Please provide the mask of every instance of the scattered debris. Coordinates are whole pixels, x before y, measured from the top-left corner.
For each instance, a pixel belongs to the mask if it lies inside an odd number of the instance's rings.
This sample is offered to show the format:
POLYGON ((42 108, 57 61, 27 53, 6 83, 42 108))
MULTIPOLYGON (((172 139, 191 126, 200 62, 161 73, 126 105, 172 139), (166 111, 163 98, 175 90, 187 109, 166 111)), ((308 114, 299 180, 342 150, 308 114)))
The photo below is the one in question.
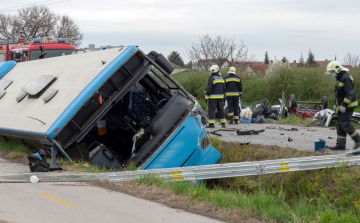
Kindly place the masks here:
POLYGON ((239 129, 235 131, 237 132, 236 133, 239 135, 257 135, 261 132, 264 132, 265 130, 266 129, 258 130, 248 130, 240 131, 239 129))
POLYGON ((284 131, 300 131, 298 130, 300 129, 296 128, 293 127, 289 129, 285 128, 279 127, 279 130, 284 131))
POLYGON ((269 126, 265 128, 268 129, 277 129, 281 131, 299 131, 299 129, 297 128, 292 127, 290 128, 285 128, 275 125, 277 126, 269 126))
POLYGON ((236 131, 239 129, 233 128, 223 128, 213 131, 212 131, 209 133, 219 136, 223 136, 219 133, 216 132, 223 131, 236 131))
POLYGON ((284 133, 282 133, 279 135, 284 135, 284 133))
POLYGON ((277 128, 277 124, 276 126, 269 126, 265 128, 267 129, 276 129, 277 128))
POLYGON ((328 139, 333 139, 333 137, 329 136, 328 135, 328 139))
POLYGON ((331 127, 330 130, 335 130, 335 127, 331 127))
POLYGON ((246 143, 240 143, 241 146, 247 145, 251 144, 248 142, 246 143))
POLYGON ((288 141, 290 142, 294 140, 290 137, 288 137, 288 141))

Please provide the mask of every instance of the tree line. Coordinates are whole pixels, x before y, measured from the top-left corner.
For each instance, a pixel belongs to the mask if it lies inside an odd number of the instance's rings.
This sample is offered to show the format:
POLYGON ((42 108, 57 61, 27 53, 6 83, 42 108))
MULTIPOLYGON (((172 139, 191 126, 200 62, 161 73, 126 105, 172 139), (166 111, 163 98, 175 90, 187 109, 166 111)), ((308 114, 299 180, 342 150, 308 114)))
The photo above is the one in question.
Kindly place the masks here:
MULTIPOLYGON (((302 52, 299 61, 297 64, 298 67, 316 67, 319 65, 316 63, 315 56, 310 49, 308 53, 308 56, 306 62, 305 61, 302 52)), ((270 63, 268 53, 268 51, 265 52, 265 57, 263 62, 264 64, 268 64, 270 63)), ((289 62, 287 58, 284 56, 280 61, 284 63, 288 63, 289 62)))

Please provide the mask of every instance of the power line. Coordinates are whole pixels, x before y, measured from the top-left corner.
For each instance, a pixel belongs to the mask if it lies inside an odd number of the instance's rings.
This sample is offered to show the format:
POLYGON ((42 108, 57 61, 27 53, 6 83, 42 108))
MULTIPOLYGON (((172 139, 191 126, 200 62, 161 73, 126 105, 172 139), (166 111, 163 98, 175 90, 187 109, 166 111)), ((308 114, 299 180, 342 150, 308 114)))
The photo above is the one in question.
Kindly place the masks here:
MULTIPOLYGON (((10 8, 2 9, 0 9, 0 12, 6 12, 15 11, 26 6, 36 5, 43 2, 54 1, 52 0, 45 0, 47 1, 43 1, 35 3, 24 5, 10 8), (11 9, 12 10, 7 10, 7 9, 11 9)), ((70 1, 72 0, 65 0, 63 1, 56 2, 45 4, 41 4, 42 6, 54 4, 65 2, 70 1)))
POLYGON ((33 5, 44 2, 53 1, 51 0, 48 0, 44 1, 33 3, 20 6, 10 7, 11 8, 0 9, 0 11, 5 11, 9 9, 20 8, 25 7, 23 6, 28 6, 33 5))

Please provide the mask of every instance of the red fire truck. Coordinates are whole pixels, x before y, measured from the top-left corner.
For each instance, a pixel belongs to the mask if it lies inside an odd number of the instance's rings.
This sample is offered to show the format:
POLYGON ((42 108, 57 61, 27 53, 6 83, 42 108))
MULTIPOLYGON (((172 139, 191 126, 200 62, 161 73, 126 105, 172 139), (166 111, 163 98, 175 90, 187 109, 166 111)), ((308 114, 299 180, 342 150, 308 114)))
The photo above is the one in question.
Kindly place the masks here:
POLYGON ((25 43, 24 39, 20 39, 16 42, 9 43, 4 45, 0 45, 0 62, 12 60, 18 62, 23 62, 27 61, 53 57, 74 54, 76 53, 76 47, 68 42, 66 38, 61 38, 45 37, 43 38, 38 38, 34 39, 29 43, 25 43))

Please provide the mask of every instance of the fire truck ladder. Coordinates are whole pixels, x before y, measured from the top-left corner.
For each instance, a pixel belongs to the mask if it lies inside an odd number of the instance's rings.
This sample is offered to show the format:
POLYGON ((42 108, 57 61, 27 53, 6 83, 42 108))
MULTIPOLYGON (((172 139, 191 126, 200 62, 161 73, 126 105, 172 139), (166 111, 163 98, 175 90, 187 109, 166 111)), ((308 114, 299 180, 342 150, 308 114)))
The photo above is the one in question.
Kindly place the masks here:
POLYGON ((97 174, 100 180, 107 180, 112 183, 118 184, 122 184, 123 182, 140 178, 153 177, 157 177, 172 181, 193 181, 209 179, 246 176, 270 174, 271 173, 280 173, 296 171, 322 169, 333 167, 357 165, 360 165, 360 156, 352 156, 346 157, 346 153, 343 154, 307 157, 271 160, 264 161, 246 162, 231 163, 210 165, 197 166, 173 168, 159 169, 145 170, 129 171, 106 173, 97 174))

